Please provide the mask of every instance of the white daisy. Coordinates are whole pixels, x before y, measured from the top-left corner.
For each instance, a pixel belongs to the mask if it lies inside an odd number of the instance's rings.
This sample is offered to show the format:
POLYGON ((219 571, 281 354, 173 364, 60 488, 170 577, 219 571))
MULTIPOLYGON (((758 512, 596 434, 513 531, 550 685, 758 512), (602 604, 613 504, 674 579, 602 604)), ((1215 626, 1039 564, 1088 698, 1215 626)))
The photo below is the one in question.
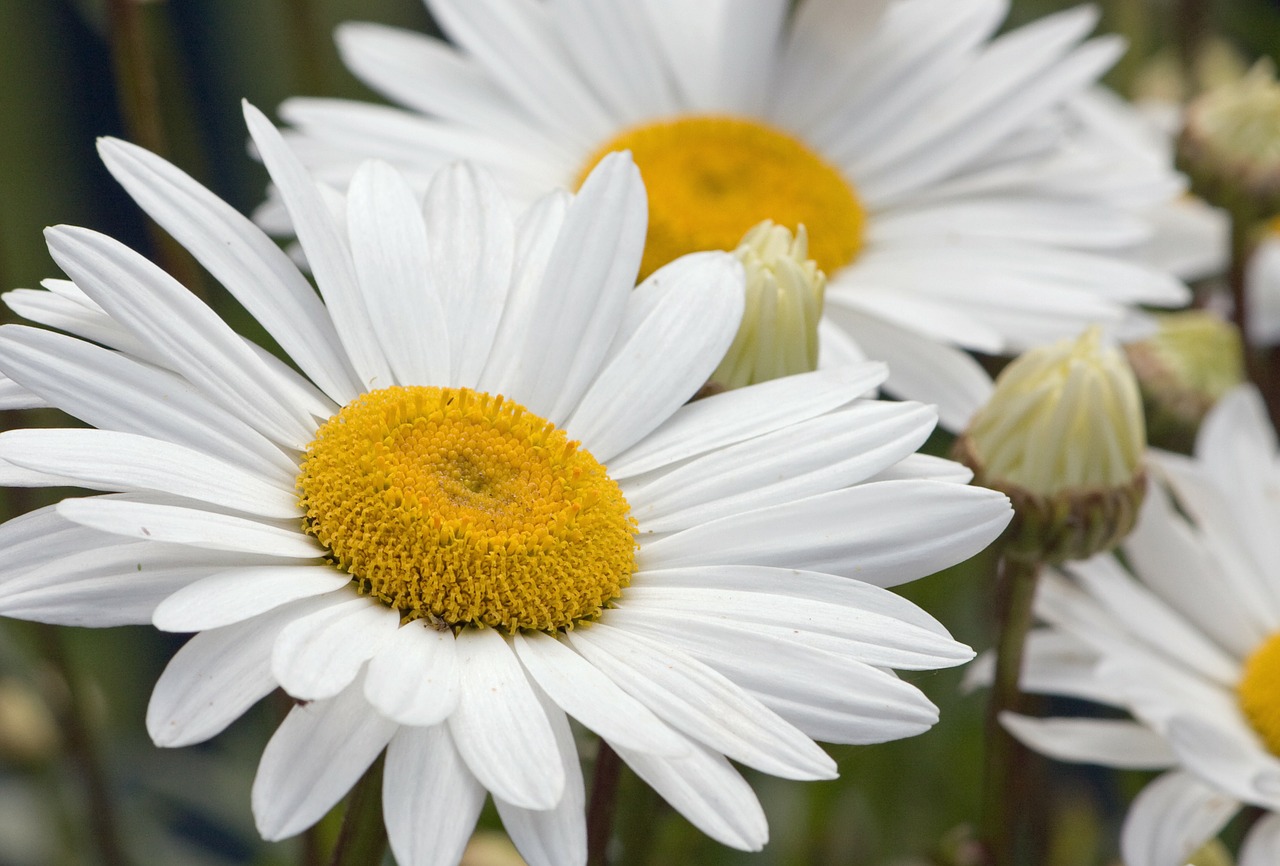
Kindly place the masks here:
POLYGON ((1206 419, 1193 458, 1157 452, 1151 457, 1161 481, 1151 484, 1137 527, 1121 547, 1130 571, 1110 554, 1070 566, 1070 577, 1048 574, 1036 599, 1036 612, 1050 627, 1032 634, 1021 683, 1027 691, 1076 697, 1128 710, 1137 721, 1005 716, 1004 725, 1025 743, 1051 757, 1124 768, 1166 770, 1139 794, 1126 817, 1121 843, 1126 866, 1180 866, 1247 804, 1268 811, 1250 830, 1239 859, 1240 866, 1271 866, 1280 861, 1280 676, 1280 538, 1280 462, 1276 439, 1258 393, 1247 387, 1230 393, 1206 419))
POLYGON ((19 326, 0 328, 0 368, 22 387, 100 429, 23 430, 0 434, 0 477, 11 484, 70 484, 114 493, 66 500, 0 526, 5 562, 0 613, 81 626, 152 622, 168 631, 199 632, 172 660, 153 692, 146 723, 157 744, 176 747, 210 738, 277 686, 299 702, 266 747, 253 789, 253 812, 265 838, 290 837, 324 816, 385 749, 384 813, 393 851, 401 864, 456 863, 487 793, 530 864, 571 864, 584 859, 583 783, 568 716, 597 733, 648 783, 706 833, 730 846, 759 849, 768 833, 759 803, 730 760, 790 779, 832 778, 836 766, 814 742, 863 743, 914 735, 935 722, 935 707, 891 670, 953 666, 971 655, 932 618, 885 588, 968 558, 998 535, 1010 517, 1006 498, 968 485, 956 464, 912 454, 935 424, 929 407, 854 399, 883 380, 884 367, 872 363, 779 380, 689 403, 732 341, 742 309, 741 266, 724 252, 681 258, 633 289, 645 235, 645 189, 625 154, 603 160, 576 196, 554 192, 515 220, 491 179, 463 165, 434 176, 422 204, 390 166, 368 162, 354 176, 341 220, 266 118, 248 108, 250 133, 291 213, 321 295, 263 232, 171 165, 136 147, 107 139, 99 148, 112 174, 264 325, 304 376, 247 342, 163 272, 116 242, 83 228, 49 229, 51 254, 74 281, 9 296, 14 308, 77 336, 19 326))
MULTIPOLYGON (((961 349, 1005 353, 1078 333, 1086 324, 1121 320, 1131 304, 1177 305, 1187 301, 1186 288, 1166 273, 1121 259, 1149 234, 1139 210, 1176 195, 1181 183, 1165 165, 1128 165, 1063 106, 1105 71, 1124 49, 1115 36, 1081 42, 1097 22, 1094 8, 1078 8, 992 39, 1007 9, 1006 0, 807 0, 789 17, 789 0, 599 2, 595 0, 427 0, 427 6, 454 44, 374 24, 345 24, 336 35, 346 63, 357 76, 405 110, 342 100, 293 99, 281 106, 304 160, 331 184, 344 189, 361 159, 376 155, 402 168, 419 189, 435 166, 463 156, 493 168, 505 192, 519 202, 556 185, 574 188, 604 153, 630 148, 650 190, 650 223, 645 272, 690 250, 734 248, 745 231, 762 219, 809 227, 811 254, 829 275, 826 340, 890 363, 890 391, 937 404, 943 424, 958 429, 989 393, 989 379, 961 349)), ((281 208, 269 205, 260 216, 272 230, 290 231, 281 208)))

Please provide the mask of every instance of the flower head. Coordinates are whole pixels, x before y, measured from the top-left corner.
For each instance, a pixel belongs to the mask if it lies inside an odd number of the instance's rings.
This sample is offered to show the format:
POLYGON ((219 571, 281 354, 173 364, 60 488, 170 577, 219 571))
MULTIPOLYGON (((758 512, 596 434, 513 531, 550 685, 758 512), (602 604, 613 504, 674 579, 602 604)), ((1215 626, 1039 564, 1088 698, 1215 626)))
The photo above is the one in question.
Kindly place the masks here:
POLYGON ((1245 77, 1219 86, 1196 99, 1188 106, 1180 143, 1180 161, 1193 179, 1199 192, 1217 204, 1244 197, 1256 212, 1269 213, 1280 211, 1280 83, 1276 82, 1274 65, 1262 60, 1245 77))
POLYGON ((68 226, 48 230, 51 254, 75 282, 53 281, 39 304, 20 291, 9 302, 72 331, 74 337, 19 325, 0 328, 0 368, 14 383, 99 429, 21 430, 0 434, 0 480, 13 484, 81 486, 109 493, 64 501, 1 525, 0 613, 84 626, 153 622, 165 631, 196 632, 159 678, 146 724, 157 744, 174 747, 209 739, 277 686, 298 702, 265 748, 251 797, 259 831, 272 840, 295 834, 324 816, 385 749, 384 814, 392 848, 401 864, 456 863, 488 794, 530 864, 578 864, 585 856, 582 777, 568 716, 595 732, 695 825, 729 846, 760 848, 768 837, 763 811, 730 760, 790 779, 830 778, 836 766, 814 741, 871 742, 912 735, 934 723, 934 706, 890 670, 953 666, 971 655, 928 615, 884 588, 965 559, 1001 532, 1010 513, 1003 495, 967 486, 961 467, 913 454, 936 420, 929 407, 856 399, 884 379, 878 363, 820 371, 688 402, 732 343, 744 307, 742 265, 726 252, 681 257, 634 288, 645 237, 645 189, 627 155, 605 157, 575 195, 552 192, 516 218, 486 173, 458 164, 433 175, 422 201, 388 164, 363 164, 336 210, 262 114, 246 108, 251 135, 293 219, 320 294, 265 234, 169 163, 118 140, 100 144, 109 170, 256 317, 303 373, 246 341, 156 266, 105 236, 68 226))
POLYGON ((1142 392, 1149 442, 1154 446, 1185 452, 1191 451, 1200 422, 1221 397, 1244 381, 1244 360, 1242 340, 1236 328, 1214 313, 1202 309, 1156 315, 1157 332, 1148 338, 1125 345, 1124 349, 1142 392))
POLYGON ((1131 529, 1145 484, 1142 462, 1146 439, 1138 386, 1121 350, 1102 344, 1100 331, 1094 327, 1078 338, 1031 350, 1009 364, 997 378, 994 392, 955 443, 955 455, 975 472, 975 481, 1010 494, 1018 514, 1009 531, 1010 551, 1049 561, 1083 558, 1111 547, 1131 529))
POLYGON ((1005 725, 1029 746, 1058 759, 1166 771, 1139 794, 1126 818, 1122 841, 1125 862, 1142 866, 1181 866, 1246 803, 1267 811, 1250 832, 1238 857, 1240 866, 1274 864, 1280 856, 1280 657, 1280 579, 1277 574, 1275 526, 1280 518, 1280 454, 1262 402, 1254 390, 1242 387, 1224 398, 1205 420, 1193 457, 1153 452, 1153 480, 1135 530, 1121 545, 1125 565, 1109 554, 1069 565, 1065 576, 1047 575, 1036 600, 1036 614, 1049 626, 1032 634, 1022 681, 1024 690, 1082 698, 1130 712, 1134 720, 1005 718, 1005 725))
MULTIPOLYGON (((766 218, 793 232, 806 225, 810 255, 830 279, 826 300, 831 342, 890 363, 889 391, 938 405, 943 424, 961 428, 971 393, 988 384, 980 367, 961 350, 1010 353, 1079 332, 1089 323, 1137 316, 1136 304, 1180 305, 1186 288, 1163 272, 1121 258, 1149 234, 1138 209, 1172 198, 1182 186, 1166 162, 1136 161, 1078 118, 1072 101, 1119 57, 1123 45, 1111 36, 1085 42, 1097 12, 1083 6, 993 39, 1007 6, 997 0, 896 0, 875 4, 803 2, 791 16, 788 3, 573 2, 548 6, 508 0, 429 0, 428 7, 453 44, 371 24, 347 24, 338 30, 339 49, 352 72, 406 110, 330 100, 292 99, 281 107, 318 171, 340 186, 369 152, 391 160, 422 183, 434 167, 455 158, 477 159, 494 168, 507 195, 520 202, 553 185, 575 188, 606 153, 630 150, 648 186, 650 222, 642 272, 647 273, 685 252, 734 249, 745 231, 766 218)), ((280 208, 270 203, 260 218, 284 233, 290 230, 280 208)))

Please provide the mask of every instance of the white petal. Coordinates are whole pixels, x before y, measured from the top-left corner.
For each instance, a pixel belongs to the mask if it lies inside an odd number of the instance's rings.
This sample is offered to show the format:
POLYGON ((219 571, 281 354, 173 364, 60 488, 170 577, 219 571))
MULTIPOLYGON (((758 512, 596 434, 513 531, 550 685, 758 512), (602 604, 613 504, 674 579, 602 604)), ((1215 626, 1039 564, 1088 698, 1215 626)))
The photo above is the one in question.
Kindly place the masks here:
POLYGON ((398 863, 414 866, 457 866, 485 801, 486 790, 466 767, 452 741, 446 724, 427 728, 405 727, 397 732, 388 746, 383 785, 383 812, 392 851, 398 863))
POLYGON ((725 566, 721 565, 682 569, 642 570, 633 576, 632 586, 701 589, 711 589, 729 592, 762 593, 806 601, 834 604, 877 613, 909 623, 944 637, 951 636, 945 627, 911 601, 878 586, 825 573, 758 566, 725 566))
POLYGON ((395 631, 399 623, 399 615, 396 610, 376 600, 368 598, 349 598, 342 593, 321 610, 295 620, 282 630, 274 645, 272 655, 272 672, 283 689, 292 697, 307 700, 322 700, 335 696, 350 684, 365 663, 395 631))
POLYGON ((445 382, 449 375, 449 335, 439 294, 427 288, 429 266, 425 225, 417 197, 395 170, 383 162, 364 162, 353 179, 348 192, 347 219, 354 267, 373 327, 382 344, 384 352, 400 384, 424 384, 445 382))
POLYGON ((525 110, 537 117, 541 124, 571 138, 576 146, 587 149, 608 137, 613 128, 613 122, 563 54, 554 31, 549 9, 539 3, 486 0, 433 0, 429 4, 430 11, 450 38, 483 65, 487 74, 525 110))
POLYGON ((179 376, 85 341, 44 330, 19 326, 0 327, 0 365, 20 382, 63 410, 96 428, 145 435, 194 448, 286 482, 296 478, 297 463, 244 421, 219 408, 179 376))
POLYGON ((177 370, 215 402, 276 441, 301 451, 314 434, 314 422, 306 408, 295 404, 290 393, 273 385, 276 379, 230 327, 179 283, 152 263, 110 238, 85 229, 63 226, 45 230, 50 252, 59 265, 118 322, 167 359, 170 367, 177 370))
POLYGON ((450 369, 447 385, 474 387, 494 348, 493 344, 510 289, 514 251, 514 225, 508 204, 492 179, 465 162, 446 167, 433 176, 423 206, 428 245, 428 286, 441 299, 449 341, 450 369))
POLYGON ((671 532, 706 523, 711 520, 856 484, 915 452, 932 433, 936 417, 930 408, 917 404, 864 401, 853 406, 706 454, 639 484, 622 485, 628 502, 643 532, 671 532))
POLYGON ((671 756, 682 754, 688 748, 684 738, 676 734, 644 705, 628 694, 603 673, 556 637, 543 634, 517 635, 512 639, 518 656, 533 679, 556 704, 588 728, 606 739, 638 752, 671 756))
POLYGON ((391 101, 425 115, 459 123, 482 131, 498 141, 517 143, 529 158, 554 159, 563 155, 565 149, 548 138, 534 119, 512 102, 486 75, 478 63, 442 40, 402 29, 364 22, 344 22, 336 28, 335 39, 344 64, 354 75, 375 90, 389 97, 391 101))
POLYGON ((365 697, 382 714, 400 724, 427 727, 443 721, 457 707, 460 691, 453 633, 432 628, 417 620, 402 625, 396 633, 386 640, 369 662, 365 680, 365 697))
POLYGON ((493 795, 522 808, 553 809, 564 794, 565 776, 552 729, 525 674, 504 638, 492 629, 467 629, 457 634, 457 644, 461 690, 460 703, 448 722, 454 741, 467 766, 493 795))
POLYGON ((1152 730, 1139 723, 1115 720, 1060 718, 1038 719, 1006 712, 1001 714, 1000 721, 1006 729, 1025 745, 1049 757, 1062 761, 1092 763, 1127 769, 1164 769, 1177 765, 1177 758, 1164 740, 1152 730))
POLYGON ((575 741, 566 716, 545 694, 539 694, 539 699, 551 725, 566 779, 564 794, 555 808, 548 810, 527 810, 509 804, 495 796, 495 805, 507 832, 528 866, 582 866, 586 863, 587 849, 584 784, 575 741))
POLYGON ((740 640, 772 638, 804 644, 809 648, 825 650, 880 667, 924 670, 959 665, 973 658, 971 649, 932 629, 912 625, 897 618, 849 606, 764 593, 731 590, 633 585, 627 589, 606 621, 622 623, 636 616, 659 628, 659 622, 666 623, 671 631, 710 631, 721 634, 738 634, 740 640))
POLYGON ((312 559, 324 556, 324 550, 309 536, 250 519, 178 506, 129 501, 110 497, 92 497, 65 500, 57 506, 60 514, 70 521, 102 531, 134 538, 169 542, 216 550, 224 550, 300 559, 312 559))
POLYGON ((358 377, 362 390, 390 386, 394 381, 371 324, 369 314, 362 300, 347 245, 316 184, 267 118, 246 101, 243 105, 246 122, 257 149, 288 209, 293 226, 343 346, 358 377))
POLYGON ((852 310, 842 313, 834 293, 828 305, 828 317, 842 326, 868 356, 883 360, 889 365, 889 376, 883 388, 896 396, 936 405, 941 426, 952 431, 963 430, 972 414, 989 400, 993 387, 991 378, 970 355, 913 331, 852 310))
POLYGON ((1013 514, 1004 495, 980 488, 931 481, 890 481, 867 484, 722 519, 644 544, 637 559, 643 569, 732 564, 803 568, 848 576, 881 586, 892 586, 946 568, 981 551, 1001 533, 1013 514))
POLYGON ((98 151, 108 169, 152 219, 164 227, 259 321, 302 370, 337 402, 343 405, 359 393, 359 384, 348 363, 329 316, 313 289, 285 253, 257 226, 172 164, 137 146, 115 139, 99 139, 98 151))
POLYGON ((289 602, 337 591, 350 583, 351 576, 327 565, 263 565, 224 570, 189 584, 171 595, 158 605, 153 616, 153 623, 159 630, 175 632, 194 632, 223 627, 255 617, 289 602))
POLYGON ((29 390, 8 376, 0 375, 0 410, 7 411, 37 408, 46 408, 51 405, 46 399, 29 390))
POLYGON ((835 764, 814 742, 726 678, 675 648, 599 622, 578 628, 567 634, 570 644, 627 691, 654 710, 665 721, 712 748, 757 769, 786 778, 803 779, 834 778, 835 764))
POLYGON ((298 517, 297 494, 292 488, 184 446, 134 434, 100 430, 62 429, 15 430, 0 434, 0 459, 31 469, 79 480, 90 488, 123 491, 155 491, 182 496, 260 516, 280 518, 298 517))
POLYGON ((270 670, 271 647, 283 626, 310 610, 310 605, 291 605, 250 620, 196 634, 174 656, 156 682, 146 714, 147 729, 157 746, 178 747, 202 742, 216 735, 256 702, 276 688, 277 684, 270 670))
POLYGON ((364 700, 358 683, 335 698, 295 706, 266 746, 253 785, 251 799, 256 824, 262 837, 272 842, 295 835, 318 821, 351 789, 391 739, 397 726, 371 710, 364 700))
POLYGON ((1273 866, 1280 861, 1280 815, 1272 813, 1261 817, 1249 831, 1240 852, 1238 866, 1273 866))
MULTIPOLYGON (((1239 799, 1264 805, 1274 810, 1280 808, 1280 760, 1269 752, 1243 716, 1213 718, 1184 713, 1169 719, 1166 736, 1184 768, 1221 790, 1239 799)), ((1194 707, 1192 714, 1200 710, 1194 707)))
POLYGON ((696 617, 643 615, 630 609, 611 610, 603 621, 649 637, 661 645, 680 649, 722 674, 811 738, 833 743, 876 743, 920 734, 938 721, 938 710, 914 687, 884 670, 861 662, 857 653, 833 648, 834 641, 821 641, 825 646, 813 646, 815 635, 802 640, 783 629, 761 630, 749 624, 739 628, 696 617))
POLYGON ((526 407, 557 424, 570 414, 599 370, 620 323, 635 282, 645 238, 648 205, 639 172, 627 154, 609 155, 595 168, 569 206, 542 278, 530 319, 524 325, 521 345, 500 349, 517 359, 517 367, 503 386, 526 407))
POLYGON ((742 266, 728 253, 695 253, 676 260, 653 274, 631 294, 626 315, 605 364, 564 427, 573 438, 580 439, 597 459, 605 462, 637 442, 685 403, 705 382, 730 345, 741 320, 744 294, 742 266))
POLYGON ((64 546, 63 538, 51 535, 42 541, 48 549, 43 565, 8 574, 0 584, 0 613, 11 617, 59 624, 98 627, 149 623, 157 605, 174 591, 236 563, 237 555, 196 553, 184 547, 150 543, 111 543, 80 550, 73 535, 64 546))
POLYGON ((1222 793, 1205 785, 1183 771, 1169 771, 1146 786, 1131 805, 1121 834, 1121 846, 1126 866, 1184 866, 1191 855, 1222 829, 1239 808, 1239 803, 1222 793))
POLYGON ((610 461, 609 473, 615 480, 630 477, 815 417, 835 409, 873 389, 884 380, 888 370, 881 364, 869 362, 796 375, 718 394, 681 407, 645 438, 610 461))
POLYGON ((741 850, 760 851, 768 840, 768 828, 764 813, 752 789, 723 756, 699 744, 690 742, 690 752, 683 757, 667 758, 635 752, 616 746, 619 756, 648 784, 701 831, 721 843, 741 850))

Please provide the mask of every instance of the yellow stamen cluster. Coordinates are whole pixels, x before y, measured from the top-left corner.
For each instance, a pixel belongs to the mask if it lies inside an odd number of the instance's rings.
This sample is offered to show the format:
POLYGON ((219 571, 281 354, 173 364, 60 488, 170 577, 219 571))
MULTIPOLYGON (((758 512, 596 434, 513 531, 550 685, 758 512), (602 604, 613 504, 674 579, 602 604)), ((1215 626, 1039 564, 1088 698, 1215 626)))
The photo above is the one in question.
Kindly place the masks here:
POLYGON ((507 629, 556 630, 593 617, 628 584, 635 567, 636 525, 622 492, 600 463, 556 426, 503 397, 465 389, 396 386, 362 395, 322 425, 306 454, 298 481, 305 529, 327 547, 337 565, 352 574, 359 589, 412 617, 452 626, 480 625, 507 629))
POLYGON ((1280 632, 1267 640, 1247 659, 1242 677, 1237 687, 1241 708, 1254 729, 1272 754, 1280 756, 1280 632))
POLYGON ((702 250, 734 250, 747 229, 766 219, 795 230, 801 224, 812 228, 808 253, 827 274, 852 262, 861 250, 866 214, 853 188, 839 171, 795 137, 757 121, 728 116, 696 115, 658 121, 625 131, 605 144, 587 163, 578 180, 579 185, 606 153, 629 149, 642 174, 648 192, 649 228, 641 272, 642 277, 680 256, 702 250))

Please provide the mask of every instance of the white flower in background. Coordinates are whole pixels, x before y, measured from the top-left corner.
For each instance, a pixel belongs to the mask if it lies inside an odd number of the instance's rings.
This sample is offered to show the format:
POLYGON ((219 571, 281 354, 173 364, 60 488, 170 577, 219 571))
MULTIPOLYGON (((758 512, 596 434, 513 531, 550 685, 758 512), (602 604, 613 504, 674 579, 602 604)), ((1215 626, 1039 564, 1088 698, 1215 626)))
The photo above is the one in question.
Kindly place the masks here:
POLYGON ((1246 271, 1246 290, 1249 304, 1247 321, 1249 332, 1249 344, 1257 346, 1272 346, 1280 344, 1280 217, 1269 222, 1259 242, 1248 261, 1246 271))
POLYGON ((1110 554, 1068 566, 1066 576, 1047 574, 1036 600, 1036 613, 1049 627, 1032 633, 1022 677, 1023 690, 1091 700, 1130 712, 1135 720, 1004 717, 1005 726, 1026 744, 1054 758, 1135 769, 1166 770, 1137 796, 1127 815, 1121 841, 1126 866, 1180 866, 1247 804, 1267 811, 1245 839, 1238 866, 1273 866, 1280 861, 1280 670, 1280 465, 1275 435, 1257 392, 1243 387, 1224 398, 1203 423, 1194 458, 1154 451, 1149 459, 1156 470, 1138 525, 1120 547, 1131 572, 1110 554))
MULTIPOLYGON (((734 249, 745 231, 763 219, 809 232, 809 253, 829 278, 824 353, 880 358, 890 363, 889 391, 938 404, 942 424, 958 429, 989 392, 989 378, 963 350, 1009 353, 1136 315, 1136 304, 1179 305, 1187 300, 1186 288, 1162 270, 1124 260, 1150 235, 1140 211, 1177 195, 1182 183, 1166 165, 1123 164, 1064 107, 1113 63, 1124 48, 1115 36, 1083 41, 1098 18, 1093 8, 1080 7, 994 38, 1008 5, 1000 0, 806 0, 791 14, 788 0, 602 1, 428 0, 427 6, 454 44, 370 23, 340 27, 338 45, 354 74, 405 109, 329 99, 291 99, 280 108, 305 161, 327 182, 344 189, 362 159, 375 155, 400 167, 420 190, 435 167, 463 156, 491 167, 508 196, 523 203, 550 186, 576 187, 606 152, 631 149, 649 190, 650 222, 643 273, 692 250, 734 249)), ((259 214, 272 231, 292 231, 277 200, 259 214)))
POLYGON ((768 837, 761 806, 730 760, 788 779, 832 778, 837 768, 813 740, 858 744, 915 735, 936 721, 936 708, 892 670, 954 666, 971 656, 934 619, 885 588, 964 560, 999 535, 1011 513, 1004 496, 967 485, 962 467, 913 453, 935 424, 929 407, 855 399, 882 382, 884 367, 870 362, 740 389, 686 405, 732 342, 743 308, 742 266, 727 252, 682 257, 633 289, 645 237, 645 189, 626 155, 606 157, 574 196, 553 192, 516 219, 491 179, 465 165, 435 174, 421 203, 393 168, 371 161, 356 171, 341 219, 269 122, 247 108, 252 138, 288 207, 320 295, 263 232, 174 167, 137 147, 106 139, 100 149, 111 172, 248 310, 296 363, 301 375, 239 336, 164 272, 113 240, 82 228, 49 229, 50 252, 73 281, 7 296, 13 307, 75 336, 17 325, 0 328, 0 369, 26 389, 98 429, 17 430, 0 435, 0 480, 15 484, 69 484, 109 493, 65 500, 0 526, 0 613, 26 619, 95 626, 151 622, 170 632, 198 632, 169 663, 152 696, 146 723, 157 744, 176 747, 209 739, 278 686, 298 702, 264 750, 251 797, 258 828, 270 840, 294 835, 322 817, 386 749, 383 802, 392 849, 402 866, 457 862, 488 793, 529 864, 573 864, 585 858, 582 775, 567 717, 600 734, 639 775, 704 832, 729 845, 756 850, 768 837))

